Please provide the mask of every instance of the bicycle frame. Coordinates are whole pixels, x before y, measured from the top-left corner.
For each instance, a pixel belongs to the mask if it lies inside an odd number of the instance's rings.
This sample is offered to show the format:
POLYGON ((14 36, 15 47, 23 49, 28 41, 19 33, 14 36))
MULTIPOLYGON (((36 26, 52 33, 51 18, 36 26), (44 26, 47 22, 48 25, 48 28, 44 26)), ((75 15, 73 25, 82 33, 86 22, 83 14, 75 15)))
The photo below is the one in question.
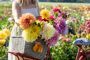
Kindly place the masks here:
POLYGON ((88 60, 87 55, 82 47, 82 45, 76 45, 79 47, 76 58, 75 60, 78 60, 79 58, 79 56, 83 56, 86 57, 87 60, 88 60))
MULTIPOLYGON (((42 59, 35 58, 31 56, 26 55, 18 52, 8 52, 7 50, 7 53, 10 53, 16 56, 18 60, 20 60, 19 55, 22 59, 23 60, 24 60, 24 57, 29 58, 35 60, 40 60, 42 59)), ((48 60, 48 53, 50 57, 50 60, 52 60, 51 51, 50 53, 50 48, 49 47, 46 55, 46 56, 44 60, 48 60)))

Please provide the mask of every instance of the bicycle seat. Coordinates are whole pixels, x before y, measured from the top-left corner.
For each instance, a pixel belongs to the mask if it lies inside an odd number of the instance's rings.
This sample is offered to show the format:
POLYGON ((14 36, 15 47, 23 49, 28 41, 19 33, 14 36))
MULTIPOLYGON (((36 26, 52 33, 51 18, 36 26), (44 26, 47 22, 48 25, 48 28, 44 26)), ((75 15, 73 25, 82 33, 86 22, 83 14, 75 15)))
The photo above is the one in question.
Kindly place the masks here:
POLYGON ((85 45, 90 45, 90 41, 84 38, 81 38, 77 39, 74 41, 74 45, 84 45, 87 46, 85 45))

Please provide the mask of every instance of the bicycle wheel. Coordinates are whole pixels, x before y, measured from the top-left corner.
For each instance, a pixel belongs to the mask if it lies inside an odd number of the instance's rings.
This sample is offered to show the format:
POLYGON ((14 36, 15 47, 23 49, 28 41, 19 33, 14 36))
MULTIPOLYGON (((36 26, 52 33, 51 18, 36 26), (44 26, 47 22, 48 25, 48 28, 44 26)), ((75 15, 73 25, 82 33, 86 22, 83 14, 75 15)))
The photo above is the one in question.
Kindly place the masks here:
POLYGON ((80 56, 79 60, 90 60, 90 50, 87 50, 85 54, 87 56, 80 56))

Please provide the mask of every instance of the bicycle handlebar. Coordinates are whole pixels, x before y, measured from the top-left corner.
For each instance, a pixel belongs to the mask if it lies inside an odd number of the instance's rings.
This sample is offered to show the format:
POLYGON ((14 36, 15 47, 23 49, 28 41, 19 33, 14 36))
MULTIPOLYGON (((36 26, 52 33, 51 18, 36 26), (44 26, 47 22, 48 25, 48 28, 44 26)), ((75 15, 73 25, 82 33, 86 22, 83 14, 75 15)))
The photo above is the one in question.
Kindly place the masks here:
POLYGON ((74 42, 74 45, 84 45, 85 46, 90 45, 90 40, 88 40, 84 38, 78 38, 80 39, 76 39, 74 42))

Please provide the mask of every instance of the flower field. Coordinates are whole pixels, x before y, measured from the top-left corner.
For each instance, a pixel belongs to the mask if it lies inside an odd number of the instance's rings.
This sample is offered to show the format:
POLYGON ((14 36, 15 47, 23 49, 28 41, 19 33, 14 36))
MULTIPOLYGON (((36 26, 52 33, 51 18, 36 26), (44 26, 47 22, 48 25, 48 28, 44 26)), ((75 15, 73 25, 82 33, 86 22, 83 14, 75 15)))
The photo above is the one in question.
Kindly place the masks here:
MULTIPOLYGON (((46 19, 50 17, 51 20, 49 20, 49 23, 53 25, 54 25, 52 21, 52 19, 53 21, 55 17, 59 15, 58 13, 62 12, 62 17, 65 18, 65 22, 62 22, 62 24, 66 26, 63 27, 67 26, 63 23, 66 23, 68 28, 68 34, 66 34, 67 30, 64 34, 63 31, 66 29, 61 28, 59 29, 63 29, 58 32, 61 34, 63 34, 59 36, 59 39, 55 46, 51 47, 51 52, 53 60, 75 60, 75 59, 78 49, 79 48, 72 43, 78 38, 85 38, 89 40, 90 40, 90 4, 86 4, 82 3, 84 4, 74 3, 41 3, 40 1, 39 6, 41 13, 41 15, 44 17, 41 17, 46 19), (46 18, 42 12, 44 11, 42 11, 43 9, 48 10, 48 12, 52 15, 48 16, 50 15, 47 13, 47 17, 46 18), (52 14, 53 10, 56 13, 52 14), (59 12, 56 11, 60 10, 59 11, 59 12)), ((11 2, 0 2, 0 31, 2 31, 4 29, 9 29, 7 30, 11 31, 13 26, 14 26, 14 22, 13 22, 14 20, 12 16, 12 12, 11 7, 12 6, 11 2)), ((7 53, 6 52, 8 49, 8 44, 9 38, 8 38, 4 41, 0 41, 0 59, 5 60, 5 57, 7 57, 7 53), (5 42, 6 40, 6 44, 5 42)), ((55 23, 58 25, 57 21, 58 21, 58 18, 57 20, 55 23)), ((55 29, 59 30, 58 27, 58 26, 55 27, 57 28, 55 29)), ((88 48, 84 48, 86 49, 90 48, 90 47, 86 47, 88 48)), ((50 27, 48 26, 50 25, 46 26, 46 27, 50 27)), ((53 30, 52 28, 51 32, 53 30)), ((25 26, 24 28, 26 28, 25 26)), ((30 30, 29 28, 28 30, 30 30)), ((37 30, 39 30, 38 28, 37 30)), ((38 33, 37 31, 36 33, 38 33)), ((34 33, 33 35, 35 35, 34 33)), ((51 45, 53 45, 52 43, 51 45)), ((60 24, 60 21, 59 22, 60 24)), ((49 28, 48 29, 49 31, 49 28)), ((8 33, 9 35, 9 32, 8 33)), ((53 38, 52 39, 53 41, 53 38)))

